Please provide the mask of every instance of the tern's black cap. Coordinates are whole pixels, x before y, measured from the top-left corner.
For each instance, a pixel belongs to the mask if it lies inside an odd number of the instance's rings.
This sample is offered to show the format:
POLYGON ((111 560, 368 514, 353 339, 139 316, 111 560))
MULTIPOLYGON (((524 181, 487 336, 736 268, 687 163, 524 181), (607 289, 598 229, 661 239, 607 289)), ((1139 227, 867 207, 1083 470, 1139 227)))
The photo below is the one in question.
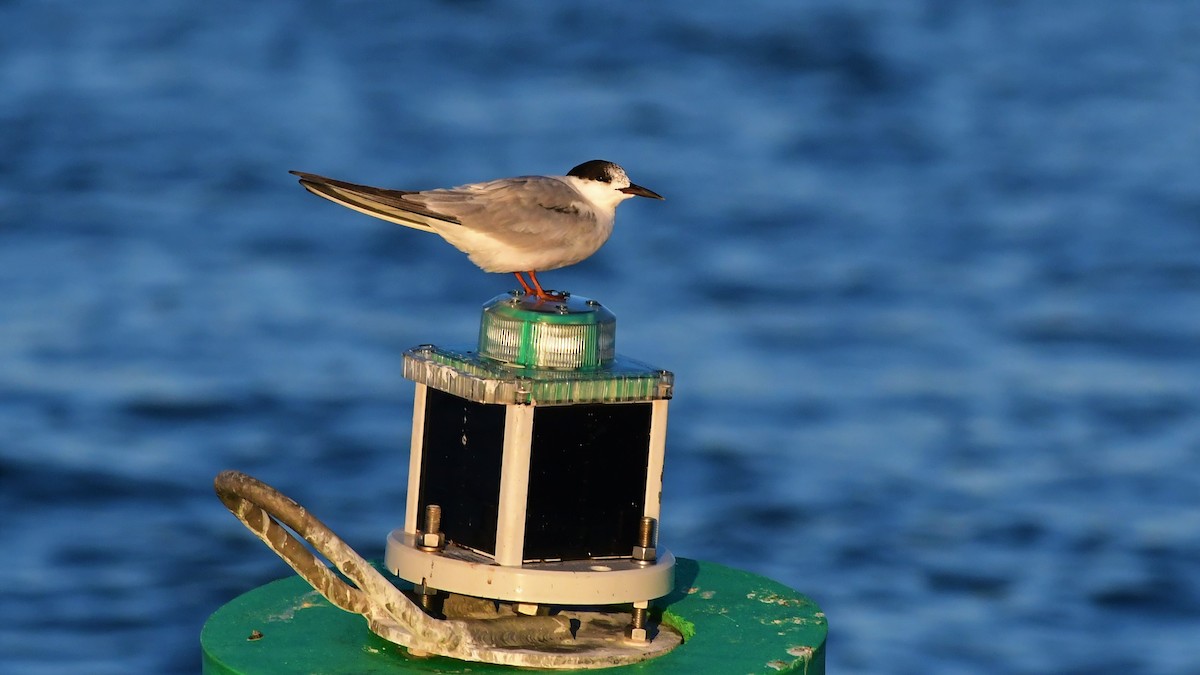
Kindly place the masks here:
POLYGON ((611 182, 618 172, 613 170, 620 168, 612 162, 598 159, 583 163, 571 169, 567 175, 577 177, 583 179, 589 179, 604 182, 611 182))

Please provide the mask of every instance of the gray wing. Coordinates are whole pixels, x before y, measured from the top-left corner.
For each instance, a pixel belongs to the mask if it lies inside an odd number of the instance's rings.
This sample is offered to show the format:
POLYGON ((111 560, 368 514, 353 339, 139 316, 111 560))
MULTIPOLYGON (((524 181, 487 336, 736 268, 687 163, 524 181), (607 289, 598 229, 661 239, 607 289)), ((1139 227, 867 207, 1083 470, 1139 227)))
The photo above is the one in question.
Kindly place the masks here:
POLYGON ((399 224, 432 232, 439 226, 457 225, 458 221, 453 216, 438 212, 410 199, 414 192, 379 188, 356 184, 298 171, 289 171, 300 178, 300 184, 312 193, 363 213, 399 224))
POLYGON ((405 201, 419 204, 430 211, 450 216, 465 228, 492 235, 517 249, 539 250, 561 244, 568 244, 594 232, 597 217, 581 194, 568 184, 554 177, 538 176, 523 176, 444 189, 426 191, 405 195, 405 201))

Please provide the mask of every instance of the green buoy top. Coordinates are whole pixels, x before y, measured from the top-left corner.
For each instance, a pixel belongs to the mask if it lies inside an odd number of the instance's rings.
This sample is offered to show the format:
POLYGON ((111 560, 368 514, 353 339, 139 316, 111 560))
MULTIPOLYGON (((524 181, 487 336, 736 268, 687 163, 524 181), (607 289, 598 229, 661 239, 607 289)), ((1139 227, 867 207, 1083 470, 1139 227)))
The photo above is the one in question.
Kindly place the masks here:
MULTIPOLYGON (((669 675, 724 675, 793 673, 824 674, 827 625, 823 612, 809 599, 786 586, 754 574, 715 564, 680 558, 673 593, 653 603, 651 613, 684 635, 684 644, 653 660, 591 672, 595 673, 669 675)), ((523 672, 518 668, 437 657, 417 658, 371 632, 362 616, 335 608, 300 577, 291 577, 261 586, 234 599, 211 616, 201 632, 204 675, 277 675, 318 673, 340 675, 429 673, 487 675, 523 672)))

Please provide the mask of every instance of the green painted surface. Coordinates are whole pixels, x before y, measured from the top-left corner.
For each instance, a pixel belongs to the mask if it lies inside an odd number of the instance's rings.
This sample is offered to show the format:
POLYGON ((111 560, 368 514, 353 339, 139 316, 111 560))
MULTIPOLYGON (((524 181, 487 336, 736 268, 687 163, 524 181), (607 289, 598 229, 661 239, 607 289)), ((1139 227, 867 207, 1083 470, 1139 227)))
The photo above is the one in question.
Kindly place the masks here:
MULTIPOLYGON (((678 675, 765 673, 792 673, 823 674, 827 623, 821 610, 808 598, 783 585, 760 576, 715 564, 678 558, 675 592, 654 604, 663 611, 664 621, 679 628, 688 641, 667 655, 643 663, 591 672, 678 675)), ((231 601, 212 615, 204 627, 201 637, 205 675, 327 674, 420 673, 462 674, 513 673, 517 668, 456 661, 439 657, 420 659, 408 657, 404 649, 370 633, 363 617, 335 608, 297 576, 264 585, 231 601)))

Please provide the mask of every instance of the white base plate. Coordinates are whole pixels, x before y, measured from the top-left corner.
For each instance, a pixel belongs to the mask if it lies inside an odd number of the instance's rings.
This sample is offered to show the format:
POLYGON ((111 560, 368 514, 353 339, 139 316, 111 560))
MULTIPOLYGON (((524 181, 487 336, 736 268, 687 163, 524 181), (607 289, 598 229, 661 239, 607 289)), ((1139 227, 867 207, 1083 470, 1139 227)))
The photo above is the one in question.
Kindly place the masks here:
POLYGON ((527 563, 520 566, 500 566, 482 554, 450 544, 443 551, 432 553, 416 548, 414 534, 397 529, 389 533, 384 564, 394 574, 405 580, 437 589, 471 596, 517 602, 576 606, 607 605, 646 601, 667 595, 673 589, 675 559, 668 549, 658 547, 656 563, 643 566, 627 558, 614 559, 527 563))

